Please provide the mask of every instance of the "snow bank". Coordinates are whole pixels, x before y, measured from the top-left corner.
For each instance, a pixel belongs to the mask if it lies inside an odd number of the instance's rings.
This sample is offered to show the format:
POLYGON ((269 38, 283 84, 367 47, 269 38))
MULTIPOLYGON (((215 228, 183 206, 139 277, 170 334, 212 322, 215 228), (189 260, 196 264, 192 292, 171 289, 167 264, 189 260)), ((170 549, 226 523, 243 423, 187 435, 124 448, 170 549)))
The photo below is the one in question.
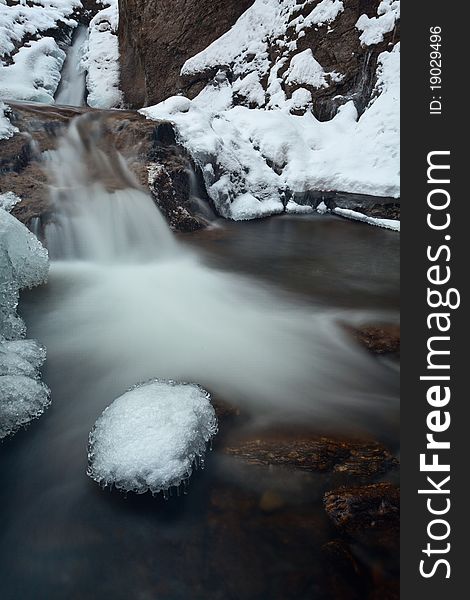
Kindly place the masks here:
POLYGON ((103 486, 115 486, 119 489, 139 493, 150 491, 154 494, 167 491, 174 486, 178 486, 190 477, 193 467, 204 456, 207 442, 217 433, 217 420, 208 393, 197 385, 155 380, 132 389, 113 402, 96 422, 89 439, 89 476, 103 486))
MULTIPOLYGON (((39 370, 45 359, 45 349, 33 340, 23 340, 26 333, 25 324, 17 314, 17 308, 20 289, 31 287, 45 283, 48 273, 48 252, 28 229, 5 210, 0 207, 0 439, 6 437, 42 414, 49 404, 49 390, 39 379, 39 370)), ((9 208, 15 203, 14 194, 5 194, 0 197, 0 205, 9 208)))
POLYGON ((82 66, 87 72, 86 80, 88 92, 87 102, 90 107, 105 109, 121 106, 122 102, 122 93, 119 88, 119 49, 117 33, 119 17, 117 0, 101 0, 101 4, 105 4, 105 8, 98 12, 90 22, 89 31, 88 47, 82 60, 82 66))
POLYGON ((17 100, 41 102, 50 104, 54 102, 54 95, 60 81, 62 67, 66 56, 64 51, 60 49, 55 40, 50 37, 44 37, 39 40, 26 43, 13 57, 13 63, 0 69, 0 88, 2 97, 17 100))
POLYGON ((202 170, 208 192, 221 216, 237 220, 252 218, 283 211, 292 194, 308 191, 338 191, 380 196, 399 197, 399 43, 391 51, 380 54, 378 61, 377 81, 370 104, 360 118, 352 101, 341 107, 335 117, 329 121, 319 122, 310 111, 302 116, 291 115, 288 110, 264 110, 232 105, 232 90, 229 83, 222 78, 211 86, 207 86, 194 101, 179 97, 171 98, 155 106, 140 111, 151 119, 168 119, 176 125, 180 141, 185 146, 202 170))
POLYGON ((362 32, 360 39, 362 44, 368 46, 377 44, 383 41, 385 35, 393 30, 400 17, 400 0, 383 0, 378 7, 377 12, 377 16, 370 18, 365 14, 361 15, 356 23, 356 28, 362 32))

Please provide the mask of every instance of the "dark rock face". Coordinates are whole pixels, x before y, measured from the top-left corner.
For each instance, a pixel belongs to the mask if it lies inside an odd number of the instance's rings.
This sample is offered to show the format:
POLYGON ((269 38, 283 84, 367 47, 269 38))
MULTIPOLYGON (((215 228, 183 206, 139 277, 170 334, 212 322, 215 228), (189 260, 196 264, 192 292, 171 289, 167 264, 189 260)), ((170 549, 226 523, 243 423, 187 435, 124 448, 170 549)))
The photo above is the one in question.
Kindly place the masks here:
MULTIPOLYGON (((101 132, 97 145, 107 152, 120 152, 144 189, 149 187, 155 201, 173 229, 181 231, 191 231, 205 226, 207 219, 199 214, 191 197, 191 176, 197 177, 197 171, 183 148, 177 145, 171 125, 151 121, 134 112, 120 111, 90 111, 100 120, 101 132), (157 134, 163 129, 170 133, 162 137, 157 134), (161 173, 159 177, 151 178, 149 173, 161 173)), ((12 104, 10 118, 20 131, 8 140, 2 140, 0 148, 0 192, 13 191, 23 200, 13 210, 13 214, 27 225, 35 218, 47 221, 51 210, 46 176, 42 168, 42 152, 56 148, 61 135, 74 117, 80 115, 85 109, 19 104, 12 104)), ((211 209, 207 197, 202 197, 200 203, 207 203, 206 214, 211 215, 211 209)))
MULTIPOLYGON (((180 92, 191 98, 195 97, 216 74, 217 67, 205 72, 180 77, 180 71, 186 60, 196 55, 231 28, 244 11, 253 4, 253 0, 222 0, 216 3, 206 0, 119 0, 120 14, 119 34, 121 58, 121 87, 128 105, 134 107, 154 104, 180 92)), ((333 117, 339 105, 353 98, 360 114, 370 100, 374 83, 378 55, 400 39, 398 26, 380 43, 370 47, 361 46, 360 33, 355 25, 361 15, 375 16, 381 0, 344 0, 344 10, 331 25, 307 28, 303 37, 297 37, 294 26, 288 26, 282 42, 297 41, 297 49, 290 51, 289 59, 279 71, 279 75, 283 80, 291 56, 309 48, 326 71, 336 71, 344 75, 341 81, 331 83, 328 87, 316 89, 303 85, 281 83, 288 98, 300 87, 306 87, 312 92, 314 113, 321 121, 333 117)), ((292 15, 292 20, 309 14, 319 0, 298 1, 298 7, 292 15)), ((269 39, 269 58, 273 66, 280 55, 279 38, 269 39)), ((229 80, 233 79, 232 66, 220 64, 221 68, 229 80)), ((251 105, 241 96, 236 101, 241 104, 251 105)), ((261 83, 266 90, 267 80, 261 83)))
MULTIPOLYGON (((180 70, 185 61, 205 48, 229 29, 243 12, 252 4, 254 0, 221 0, 217 2, 210 0, 119 0, 119 37, 121 61, 121 88, 124 93, 126 103, 133 108, 155 104, 176 93, 181 90, 180 70)), ((206 81, 201 81, 199 86, 193 81, 193 97, 203 86, 206 81)))

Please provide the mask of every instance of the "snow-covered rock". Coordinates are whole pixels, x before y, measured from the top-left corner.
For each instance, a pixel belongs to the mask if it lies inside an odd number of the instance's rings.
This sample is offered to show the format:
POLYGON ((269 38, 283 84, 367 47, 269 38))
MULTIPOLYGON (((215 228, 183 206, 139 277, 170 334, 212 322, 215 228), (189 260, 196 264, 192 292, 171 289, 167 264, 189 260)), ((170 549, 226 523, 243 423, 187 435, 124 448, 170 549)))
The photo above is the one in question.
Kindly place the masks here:
POLYGON ((197 385, 155 380, 148 383, 135 387, 114 401, 101 415, 90 434, 89 443, 89 476, 103 486, 115 487, 121 490, 132 491, 140 494, 149 491, 155 494, 178 486, 189 478, 193 469, 203 458, 207 444, 217 431, 217 419, 210 401, 210 395, 197 385))
MULTIPOLYGON (((50 402, 48 389, 39 379, 39 370, 45 359, 45 349, 33 340, 25 340, 26 328, 23 321, 16 312, 20 290, 42 284, 46 281, 49 267, 47 251, 37 239, 27 228, 4 209, 0 207, 0 439, 16 432, 17 430, 42 414, 50 402)), ((9 208, 15 204, 11 194, 6 194, 0 197, 2 206, 9 208)))
POLYGON ((390 32, 395 28, 396 24, 400 17, 400 0, 382 0, 377 10, 377 16, 371 18, 365 14, 361 15, 356 24, 356 28, 361 32, 360 40, 363 45, 368 46, 374 45, 383 41, 385 35, 390 32))
POLYGON ((310 111, 300 116, 290 114, 289 110, 250 109, 243 106, 232 106, 231 85, 222 77, 217 83, 207 87, 193 101, 177 97, 140 111, 149 118, 169 120, 175 124, 180 140, 202 170, 209 195, 221 216, 237 220, 253 218, 283 211, 292 194, 309 191, 337 191, 380 196, 399 197, 399 79, 400 49, 398 43, 391 51, 381 53, 378 60, 377 81, 368 106, 360 117, 352 100, 340 107, 335 117, 328 121, 319 121, 310 111))

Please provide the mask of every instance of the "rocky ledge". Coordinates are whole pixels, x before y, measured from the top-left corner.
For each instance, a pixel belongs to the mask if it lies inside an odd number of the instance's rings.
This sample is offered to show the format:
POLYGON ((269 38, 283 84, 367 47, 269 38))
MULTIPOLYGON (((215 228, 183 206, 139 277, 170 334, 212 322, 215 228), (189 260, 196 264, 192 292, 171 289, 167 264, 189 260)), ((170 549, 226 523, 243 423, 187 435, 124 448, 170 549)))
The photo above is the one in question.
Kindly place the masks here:
POLYGON ((174 131, 170 123, 149 121, 135 111, 96 111, 85 109, 16 103, 10 103, 10 119, 18 131, 14 136, 1 142, 0 159, 0 193, 12 191, 23 200, 13 209, 13 214, 27 226, 35 217, 46 223, 51 211, 46 175, 43 170, 43 152, 57 148, 60 137, 73 118, 86 111, 96 115, 96 119, 100 121, 100 134, 98 146, 106 152, 118 152, 124 157, 142 186, 150 190, 154 200, 174 230, 183 231, 193 231, 206 225, 208 217, 213 214, 209 199, 205 195, 203 186, 197 186, 198 202, 194 198, 194 187, 201 176, 185 150, 176 143, 174 131))

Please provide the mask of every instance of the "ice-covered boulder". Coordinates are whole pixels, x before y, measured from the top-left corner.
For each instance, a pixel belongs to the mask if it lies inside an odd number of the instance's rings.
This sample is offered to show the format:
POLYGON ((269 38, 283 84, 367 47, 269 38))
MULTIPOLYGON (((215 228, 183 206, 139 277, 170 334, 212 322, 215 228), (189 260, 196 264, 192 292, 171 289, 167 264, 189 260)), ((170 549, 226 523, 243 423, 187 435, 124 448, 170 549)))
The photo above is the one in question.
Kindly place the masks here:
MULTIPOLYGON (((23 339, 26 333, 25 323, 17 313, 18 298, 20 290, 42 284, 47 280, 49 264, 47 251, 37 239, 27 228, 4 209, 0 207, 0 439, 3 439, 42 414, 49 404, 51 396, 48 389, 40 380, 39 369, 45 360, 46 350, 35 341, 23 339)), ((10 200, 1 205, 10 208, 13 204, 10 200)))
POLYGON ((135 492, 141 494, 149 491, 153 494, 160 492, 166 493, 170 488, 179 486, 189 478, 193 469, 204 457, 207 443, 217 432, 217 419, 208 393, 197 385, 158 380, 153 380, 130 390, 113 402, 101 415, 90 434, 88 458, 89 462, 88 475, 103 486, 115 487, 121 490, 135 492))

